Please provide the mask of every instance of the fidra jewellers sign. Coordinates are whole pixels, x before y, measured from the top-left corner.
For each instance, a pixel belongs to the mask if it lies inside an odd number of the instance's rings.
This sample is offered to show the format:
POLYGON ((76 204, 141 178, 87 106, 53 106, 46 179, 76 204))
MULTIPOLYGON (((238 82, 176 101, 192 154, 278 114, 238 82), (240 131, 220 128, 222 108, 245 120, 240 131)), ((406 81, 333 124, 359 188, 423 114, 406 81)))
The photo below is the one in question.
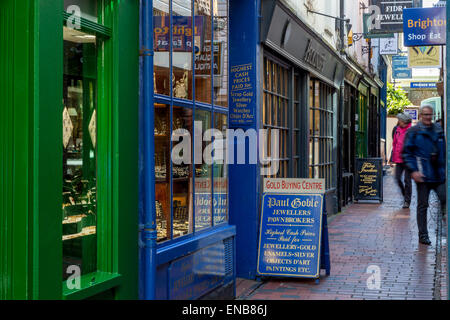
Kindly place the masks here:
POLYGON ((319 278, 323 215, 324 207, 324 191, 325 181, 321 179, 264 179, 264 189, 269 192, 263 194, 257 270, 258 274, 266 276, 315 278, 319 278))
POLYGON ((371 0, 369 8, 370 20, 372 26, 370 31, 373 33, 401 33, 403 30, 403 10, 406 9, 411 8, 415 6, 415 0, 371 0))

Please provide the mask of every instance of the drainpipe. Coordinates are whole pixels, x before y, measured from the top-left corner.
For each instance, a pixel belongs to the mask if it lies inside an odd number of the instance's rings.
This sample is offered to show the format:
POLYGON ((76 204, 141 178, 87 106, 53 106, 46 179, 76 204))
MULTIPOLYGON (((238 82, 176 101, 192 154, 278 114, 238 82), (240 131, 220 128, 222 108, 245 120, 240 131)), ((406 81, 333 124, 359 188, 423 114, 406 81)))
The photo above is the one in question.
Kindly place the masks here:
MULTIPOLYGON (((340 86, 340 98, 338 114, 338 130, 339 148, 343 148, 343 126, 345 103, 344 99, 345 89, 345 80, 343 79, 340 86)), ((342 163, 343 161, 341 152, 337 152, 337 164, 338 170, 337 174, 338 200, 338 212, 342 211, 341 210, 343 193, 342 187, 343 183, 342 178, 342 172, 343 168, 342 163), (341 154, 341 156, 338 155, 341 154)), ((340 36, 341 42, 340 53, 341 57, 345 60, 345 43, 346 39, 345 24, 344 17, 345 19, 344 8, 344 0, 340 0, 340 36)))
MULTIPOLYGON (((444 86, 446 97, 446 102, 445 104, 447 109, 446 116, 446 122, 447 144, 447 171, 446 169, 447 175, 447 199, 449 199, 450 194, 449 185, 450 177, 450 173, 449 169, 450 169, 449 163, 450 157, 450 142, 448 138, 448 134, 450 129, 450 110, 449 105, 450 97, 450 93, 447 87, 450 80, 450 73, 446 72, 447 76, 445 80, 446 82, 444 86)), ((446 43, 447 43, 446 50, 446 71, 450 70, 449 60, 450 54, 450 49, 448 44, 450 43, 450 24, 447 24, 447 33, 446 38, 447 36, 446 43)), ((447 299, 450 299, 450 286, 449 288, 450 283, 449 278, 450 280, 450 274, 447 277, 447 299)), ((447 262, 447 267, 450 262, 450 247, 446 246, 448 247, 447 262)), ((450 6, 448 3, 446 9, 447 17, 450 17, 450 6)), ((449 216, 448 211, 449 213, 449 204, 447 204, 447 217, 449 216)), ((450 224, 448 224, 448 231, 450 231, 450 224)), ((447 268, 449 271, 450 272, 450 268, 447 268)))
POLYGON ((141 177, 143 180, 143 225, 140 226, 142 243, 144 252, 143 256, 144 262, 144 300, 154 300, 156 289, 156 242, 157 238, 155 206, 154 164, 154 108, 153 95, 154 91, 153 82, 153 0, 141 0, 142 19, 141 26, 141 44, 140 55, 142 56, 143 68, 142 80, 143 84, 142 88, 143 108, 142 112, 144 120, 143 127, 143 172, 141 177))

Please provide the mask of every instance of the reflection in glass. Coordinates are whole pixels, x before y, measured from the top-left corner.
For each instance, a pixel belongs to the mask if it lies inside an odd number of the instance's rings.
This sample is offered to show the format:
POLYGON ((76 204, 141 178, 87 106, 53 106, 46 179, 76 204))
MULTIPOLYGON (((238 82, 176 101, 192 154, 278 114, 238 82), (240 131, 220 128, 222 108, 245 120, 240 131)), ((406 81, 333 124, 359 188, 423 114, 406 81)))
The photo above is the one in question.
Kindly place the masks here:
POLYGON ((175 149, 181 145, 186 144, 187 148, 190 149, 190 137, 192 129, 192 110, 174 106, 172 122, 173 134, 169 135, 170 129, 170 106, 156 103, 155 109, 155 188, 157 231, 157 241, 159 242, 171 239, 172 232, 174 238, 187 234, 192 231, 192 171, 192 158, 185 154, 183 148, 175 149), (173 141, 173 146, 172 150, 180 150, 177 154, 178 158, 183 159, 183 156, 189 157, 184 161, 172 161, 172 174, 170 170, 172 156, 170 144, 171 136, 173 141), (173 199, 170 190, 171 180, 173 189, 173 199), (173 207, 173 225, 172 222, 172 205, 173 207))
POLYGON ((169 4, 169 0, 159 0, 157 1, 153 1, 153 16, 154 50, 154 89, 155 93, 166 95, 170 95, 170 23, 169 4))
MULTIPOLYGON (((192 195, 193 191, 192 182, 192 168, 193 158, 187 156, 183 151, 177 155, 187 159, 179 164, 173 162, 172 174, 173 196, 172 200, 173 212, 173 239, 187 234, 193 232, 192 215, 192 195)), ((173 117, 172 124, 173 128, 172 137, 174 149, 180 143, 186 146, 186 153, 191 150, 192 125, 192 110, 175 106, 173 108, 173 117)))
POLYGON ((192 64, 193 36, 198 36, 200 29, 195 24, 193 33, 192 28, 192 18, 191 1, 181 0, 172 0, 172 7, 173 12, 172 17, 172 22, 173 26, 172 39, 173 46, 172 58, 173 72, 172 76, 173 96, 177 98, 192 100, 192 64))
POLYGON ((212 49, 211 47, 212 33, 211 10, 210 0, 194 0, 195 20, 195 24, 201 32, 195 36, 195 93, 196 101, 198 101, 211 104, 211 70, 212 62, 211 53, 212 49))
MULTIPOLYGON (((196 164, 195 167, 195 230, 198 231, 212 226, 212 204, 211 200, 212 192, 212 165, 205 163, 204 159, 201 160, 202 164, 196 164)), ((211 111, 196 110, 195 117, 196 126, 201 124, 201 128, 197 126, 195 130, 201 134, 206 130, 211 129, 211 111)), ((203 141, 202 148, 195 146, 196 157, 196 163, 199 163, 205 149, 212 142, 203 141)))
MULTIPOLYGON (((215 161, 213 166, 214 174, 214 199, 213 203, 214 221, 214 225, 225 223, 228 219, 228 168, 224 161, 215 161)), ((216 113, 214 116, 214 128, 221 131, 224 139, 221 141, 215 141, 216 150, 221 149, 223 159, 226 159, 226 142, 227 118, 227 114, 220 114, 216 113)))
POLYGON ((228 0, 213 0, 214 6, 214 51, 213 55, 214 59, 214 104, 219 106, 228 107, 228 45, 227 47, 228 39, 228 0))
POLYGON ((67 267, 75 265, 81 268, 81 274, 86 274, 97 270, 97 241, 96 237, 97 215, 97 61, 97 41, 96 36, 64 27, 63 31, 64 41, 63 111, 63 202, 62 206, 63 244, 63 279, 67 279, 74 271, 67 271, 67 267))

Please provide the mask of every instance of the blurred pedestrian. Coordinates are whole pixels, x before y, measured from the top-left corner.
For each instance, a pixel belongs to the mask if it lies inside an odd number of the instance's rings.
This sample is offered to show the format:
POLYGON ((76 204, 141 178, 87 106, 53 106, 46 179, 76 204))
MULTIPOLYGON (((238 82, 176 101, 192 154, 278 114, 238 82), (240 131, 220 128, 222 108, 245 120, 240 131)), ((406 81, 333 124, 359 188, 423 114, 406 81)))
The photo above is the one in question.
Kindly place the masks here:
POLYGON ((421 118, 417 125, 410 128, 407 133, 404 144, 403 153, 403 159, 407 166, 412 171, 411 175, 417 184, 418 201, 417 208, 417 220, 419 235, 419 242, 428 245, 432 244, 428 235, 427 220, 427 214, 429 194, 431 190, 435 190, 440 201, 442 213, 445 214, 446 195, 445 182, 446 172, 445 149, 445 134, 440 124, 432 122, 434 111, 433 107, 428 104, 424 104, 419 111, 421 118))
POLYGON ((394 133, 393 140, 392 150, 391 163, 395 163, 395 178, 398 185, 399 186, 403 196, 403 209, 409 208, 411 202, 412 184, 411 177, 411 173, 405 164, 402 155, 402 153, 405 137, 408 130, 411 126, 412 118, 408 114, 404 113, 397 114, 398 124, 394 133), (402 175, 404 172, 404 179, 402 182, 402 175))

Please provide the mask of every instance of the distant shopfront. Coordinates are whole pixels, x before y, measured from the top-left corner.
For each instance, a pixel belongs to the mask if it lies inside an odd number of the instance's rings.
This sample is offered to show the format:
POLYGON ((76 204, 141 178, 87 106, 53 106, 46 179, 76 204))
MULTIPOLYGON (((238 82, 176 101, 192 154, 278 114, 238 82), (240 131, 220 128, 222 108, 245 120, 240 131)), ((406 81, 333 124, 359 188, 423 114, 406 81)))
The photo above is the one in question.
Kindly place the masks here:
MULTIPOLYGON (((261 1, 261 6, 252 7, 248 4, 247 13, 251 10, 261 11, 262 18, 259 26, 257 16, 246 17, 248 24, 236 26, 231 25, 230 61, 239 65, 251 64, 252 68, 256 96, 248 108, 251 115, 255 115, 254 120, 241 123, 230 123, 230 128, 255 129, 266 129, 270 138, 276 129, 279 134, 279 154, 275 154, 270 147, 262 153, 279 161, 279 171, 267 177, 278 178, 324 178, 326 185, 326 207, 329 214, 337 213, 337 117, 339 88, 343 80, 345 63, 335 51, 328 46, 321 37, 307 26, 280 1, 261 1)), ((263 190, 261 170, 265 165, 243 166, 230 165, 230 222, 237 226, 236 244, 236 259, 238 276, 249 278, 256 278, 256 260, 260 205, 263 190)), ((233 113, 238 111, 230 110, 230 118, 233 113)), ((230 19, 238 19, 231 14, 230 19)))

